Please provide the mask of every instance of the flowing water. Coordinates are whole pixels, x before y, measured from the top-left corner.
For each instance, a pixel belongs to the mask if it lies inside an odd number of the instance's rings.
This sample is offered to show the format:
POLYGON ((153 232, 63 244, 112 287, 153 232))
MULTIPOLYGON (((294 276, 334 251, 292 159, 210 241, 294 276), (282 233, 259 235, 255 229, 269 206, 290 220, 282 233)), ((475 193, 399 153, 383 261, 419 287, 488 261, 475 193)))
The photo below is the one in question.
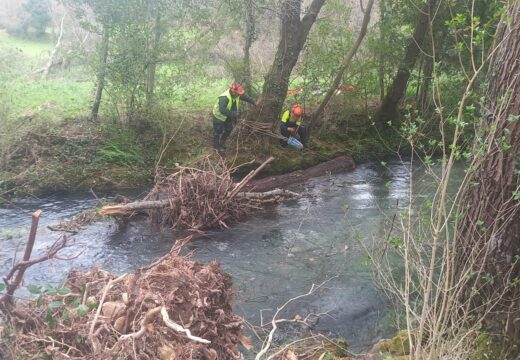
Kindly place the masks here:
MULTIPOLYGON (((393 331, 388 300, 376 289, 362 244, 382 243, 393 214, 407 204, 410 179, 410 164, 392 160, 385 166, 373 163, 361 165, 353 172, 312 179, 294 189, 305 194, 302 198, 271 207, 254 215, 226 231, 210 232, 185 246, 185 252, 194 251, 193 259, 204 263, 216 259, 233 277, 235 298, 234 311, 255 326, 270 320, 277 308, 289 299, 308 292, 312 285, 324 284, 316 293, 291 303, 282 315, 286 318, 303 317, 310 313, 323 314, 313 324, 315 329, 329 336, 344 337, 353 351, 364 351, 380 338, 391 335, 393 331)), ((152 226, 144 220, 130 222, 118 221, 100 222, 87 226, 79 234, 69 237, 76 244, 66 251, 68 255, 80 255, 69 261, 53 260, 30 268, 26 274, 25 284, 42 284, 59 282, 70 268, 86 268, 95 265, 116 273, 130 272, 168 252, 178 234, 152 226)), ((45 225, 54 224, 81 211, 97 205, 97 201, 90 193, 74 196, 58 196, 13 202, 9 207, 0 208, 0 273, 5 273, 12 266, 14 254, 21 255, 30 224, 30 214, 37 209, 43 209, 34 254, 42 251, 57 238, 58 234, 47 229, 45 225)), ((420 166, 413 166, 414 192, 419 202, 432 198, 434 189, 431 179, 420 166)), ((278 336, 288 336, 289 330, 279 331, 278 336)), ((463 173, 458 168, 457 178, 463 173)), ((300 329, 293 327, 291 333, 300 329)))

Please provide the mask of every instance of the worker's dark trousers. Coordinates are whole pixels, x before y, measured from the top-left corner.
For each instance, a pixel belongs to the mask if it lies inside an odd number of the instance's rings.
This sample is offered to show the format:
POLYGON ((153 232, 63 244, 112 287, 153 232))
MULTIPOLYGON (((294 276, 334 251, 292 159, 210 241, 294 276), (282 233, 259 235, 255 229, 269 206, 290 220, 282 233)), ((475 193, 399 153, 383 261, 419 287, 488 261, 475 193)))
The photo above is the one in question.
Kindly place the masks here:
MULTIPOLYGON (((297 129, 297 134, 299 138, 300 141, 304 147, 307 147, 308 134, 307 129, 303 126, 298 126, 297 129)), ((295 136, 288 129, 285 125, 281 124, 280 129, 282 136, 286 137, 295 136)))
POLYGON ((230 134, 233 128, 232 121, 228 119, 224 122, 217 119, 213 117, 213 146, 215 149, 219 149, 223 148, 226 140, 230 134))

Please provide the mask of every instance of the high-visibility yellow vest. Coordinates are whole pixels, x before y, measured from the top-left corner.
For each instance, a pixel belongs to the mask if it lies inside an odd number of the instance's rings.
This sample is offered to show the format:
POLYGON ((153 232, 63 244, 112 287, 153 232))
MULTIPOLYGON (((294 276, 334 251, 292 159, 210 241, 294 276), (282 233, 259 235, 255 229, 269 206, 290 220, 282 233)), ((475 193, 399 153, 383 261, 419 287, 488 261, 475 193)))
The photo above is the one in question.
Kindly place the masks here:
POLYGON ((282 123, 286 125, 289 120, 289 122, 293 122, 298 126, 302 125, 301 124, 301 117, 299 117, 295 119, 291 119, 291 117, 290 110, 286 110, 283 114, 281 119, 282 123))
POLYGON ((231 111, 234 101, 236 104, 236 109, 238 113, 239 104, 240 100, 239 96, 238 96, 234 98, 231 96, 230 90, 227 90, 218 97, 213 109, 213 116, 219 120, 225 122, 227 117, 225 115, 220 112, 219 105, 220 97, 225 96, 228 100, 227 109, 231 111))

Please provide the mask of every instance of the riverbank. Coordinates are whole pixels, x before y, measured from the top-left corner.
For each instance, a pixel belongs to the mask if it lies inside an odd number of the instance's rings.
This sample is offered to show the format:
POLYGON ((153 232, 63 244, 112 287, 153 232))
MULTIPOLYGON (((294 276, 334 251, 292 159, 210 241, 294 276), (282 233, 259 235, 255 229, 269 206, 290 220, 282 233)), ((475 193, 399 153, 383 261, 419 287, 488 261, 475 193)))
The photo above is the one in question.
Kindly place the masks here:
MULTIPOLYGON (((101 191, 147 187, 152 183, 157 170, 164 172, 173 171, 176 165, 193 164, 203 157, 214 152, 211 146, 212 127, 209 115, 205 112, 195 112, 188 115, 165 111, 155 116, 153 121, 143 117, 139 120, 126 124, 117 123, 105 117, 93 122, 86 118, 63 120, 50 124, 34 119, 20 119, 20 125, 10 138, 3 138, 3 153, 0 170, 0 199, 15 196, 36 195, 53 191, 72 192, 86 190, 101 191)), ((228 149, 225 156, 228 163, 235 165, 252 162, 236 170, 235 176, 239 177, 256 167, 269 156, 277 158, 260 176, 280 174, 309 167, 341 155, 349 155, 356 161, 383 160, 393 155, 398 143, 398 136, 379 135, 370 124, 367 116, 352 113, 332 121, 330 127, 319 133, 311 133, 310 150, 304 153, 294 149, 281 147, 278 139, 252 134, 239 126, 228 142, 228 149)))

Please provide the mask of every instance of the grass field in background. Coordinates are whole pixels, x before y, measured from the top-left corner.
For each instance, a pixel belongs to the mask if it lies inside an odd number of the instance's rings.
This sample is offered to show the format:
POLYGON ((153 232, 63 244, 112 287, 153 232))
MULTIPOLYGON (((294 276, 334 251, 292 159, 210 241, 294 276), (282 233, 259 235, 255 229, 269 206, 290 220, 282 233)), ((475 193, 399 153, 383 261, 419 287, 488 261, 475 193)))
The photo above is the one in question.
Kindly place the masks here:
MULTIPOLYGON (((35 41, 13 37, 4 30, 0 30, 0 110, 3 119, 14 119, 31 115, 47 121, 57 122, 62 119, 66 119, 83 116, 89 113, 95 86, 93 81, 85 80, 92 77, 85 68, 77 67, 51 74, 47 80, 40 80, 40 74, 36 71, 43 67, 53 46, 52 42, 35 41)), ((189 84, 185 83, 167 84, 174 89, 170 97, 163 97, 159 100, 164 106, 173 110, 210 112, 218 95, 227 89, 231 79, 207 79, 203 77, 199 79, 193 79, 189 84)), ((111 114, 115 114, 109 93, 105 92, 103 98, 101 110, 111 114)))
POLYGON ((53 46, 50 42, 34 41, 12 37, 3 30, 0 30, 0 77, 3 81, 0 85, 0 108, 2 118, 6 121, 28 116, 41 118, 47 121, 56 121, 60 119, 80 116, 87 113, 93 86, 91 81, 79 81, 67 77, 69 72, 44 80, 40 80, 41 74, 36 71, 43 67, 53 46))
MULTIPOLYGON (((5 193, 37 193, 41 191, 66 190, 72 191, 96 186, 115 187, 138 187, 152 180, 150 168, 154 166, 163 137, 169 138, 180 129, 182 134, 171 146, 164 162, 187 162, 206 151, 211 142, 211 124, 210 113, 218 95, 227 89, 232 79, 209 79, 201 72, 199 77, 190 77, 172 65, 162 65, 166 73, 157 72, 157 99, 161 105, 155 113, 149 113, 149 122, 143 121, 143 127, 139 128, 139 119, 131 129, 120 125, 126 122, 124 109, 116 109, 114 102, 115 97, 109 85, 103 95, 100 120, 94 121, 87 120, 95 88, 94 77, 86 66, 75 65, 63 70, 57 69, 44 81, 37 70, 43 68, 54 45, 50 42, 33 41, 15 38, 0 29, 0 153, 5 154, 0 159, 0 201, 5 193), (178 75, 178 81, 166 80, 168 75, 178 75)), ((127 99, 119 98, 120 107, 127 99)))
POLYGON ((7 33, 5 29, 0 29, 0 49, 5 48, 16 49, 22 53, 25 56, 32 59, 36 59, 40 58, 42 59, 46 58, 48 52, 52 50, 53 46, 49 41, 40 40, 40 41, 25 39, 14 37, 7 33))

